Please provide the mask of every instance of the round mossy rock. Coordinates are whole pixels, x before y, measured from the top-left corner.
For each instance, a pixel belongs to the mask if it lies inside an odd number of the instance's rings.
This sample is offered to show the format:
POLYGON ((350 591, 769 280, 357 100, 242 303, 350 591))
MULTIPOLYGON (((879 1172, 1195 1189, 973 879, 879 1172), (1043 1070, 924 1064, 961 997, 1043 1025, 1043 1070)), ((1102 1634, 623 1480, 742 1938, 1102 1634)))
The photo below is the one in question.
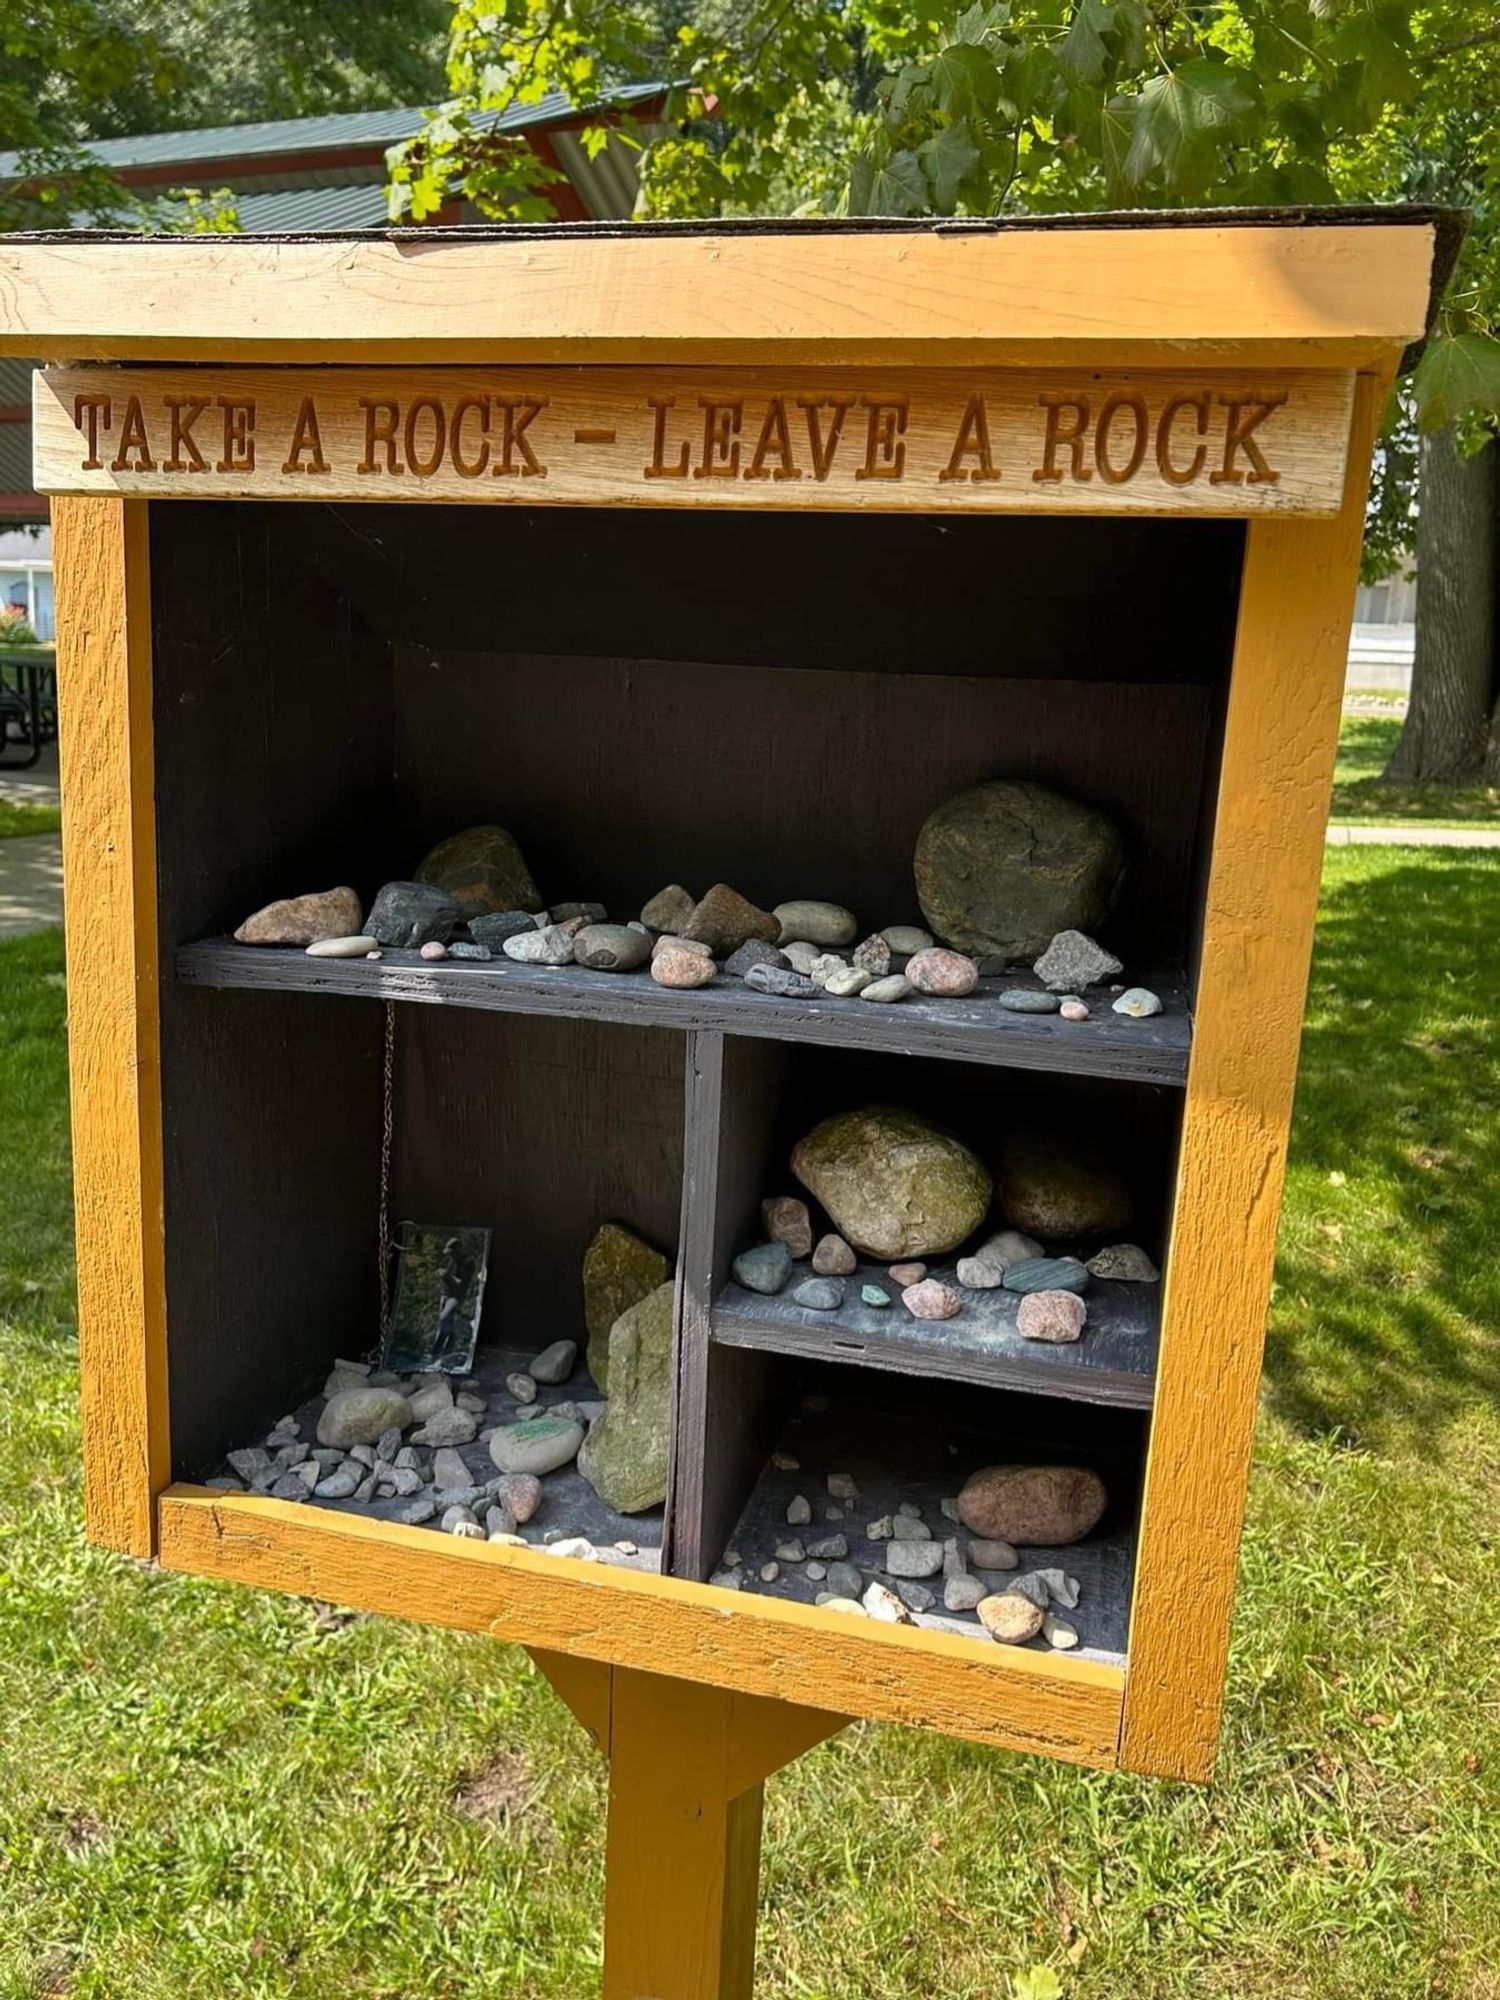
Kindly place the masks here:
POLYGON ((458 903, 465 919, 485 914, 522 910, 535 913, 543 909, 543 900, 513 837, 502 826, 482 825, 455 834, 432 849, 416 870, 416 879, 442 888, 458 903))
POLYGON ((1008 963, 1034 960, 1061 930, 1093 931, 1109 915, 1125 869, 1125 848, 1118 829, 1103 813, 1038 783, 996 779, 975 785, 949 798, 930 815, 918 834, 913 861, 917 897, 929 925, 944 942, 977 960, 1008 963))
POLYGON ((792 1154, 792 1172, 824 1208, 845 1240, 859 1251, 885 1262, 936 1255, 954 1249, 984 1221, 993 1191, 990 1176, 976 1156, 958 1140, 903 1107, 873 1106, 830 1116, 799 1141, 792 1154))

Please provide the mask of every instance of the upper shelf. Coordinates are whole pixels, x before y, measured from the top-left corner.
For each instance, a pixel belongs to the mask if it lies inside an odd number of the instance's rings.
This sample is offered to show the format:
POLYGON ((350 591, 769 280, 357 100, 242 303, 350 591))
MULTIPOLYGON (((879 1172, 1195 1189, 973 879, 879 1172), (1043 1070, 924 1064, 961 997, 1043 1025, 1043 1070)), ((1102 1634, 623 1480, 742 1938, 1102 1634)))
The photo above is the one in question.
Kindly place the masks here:
POLYGON ((387 950, 379 961, 314 959, 299 949, 252 947, 221 938, 188 945, 177 953, 177 978, 194 986, 320 993, 607 1021, 957 1059, 1010 1067, 1183 1086, 1191 1040, 1191 1016, 1181 980, 1143 979, 1163 999, 1164 1013, 1144 1021, 1115 1016, 1104 993, 1091 1001, 1095 1010, 1088 1022, 1066 1023, 1058 1015, 1016 1014, 999 1007, 997 995, 1017 979, 988 979, 966 1000, 910 998, 893 1006, 819 995, 805 1000, 775 998, 722 974, 694 992, 664 989, 643 970, 622 974, 529 966, 502 959, 484 963, 423 960, 416 951, 387 950))

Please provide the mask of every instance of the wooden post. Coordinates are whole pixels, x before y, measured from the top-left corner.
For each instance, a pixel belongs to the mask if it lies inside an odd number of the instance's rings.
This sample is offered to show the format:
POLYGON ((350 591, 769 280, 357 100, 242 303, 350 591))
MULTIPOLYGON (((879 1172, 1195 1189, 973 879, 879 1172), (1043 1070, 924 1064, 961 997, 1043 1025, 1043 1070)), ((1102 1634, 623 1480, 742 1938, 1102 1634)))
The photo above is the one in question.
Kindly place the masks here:
POLYGON ((787 1762, 844 1726, 848 1718, 818 1709, 725 1691, 705 1684, 533 1651, 533 1657, 610 1762, 603 2000, 750 2000, 753 1988, 763 1780, 787 1762))

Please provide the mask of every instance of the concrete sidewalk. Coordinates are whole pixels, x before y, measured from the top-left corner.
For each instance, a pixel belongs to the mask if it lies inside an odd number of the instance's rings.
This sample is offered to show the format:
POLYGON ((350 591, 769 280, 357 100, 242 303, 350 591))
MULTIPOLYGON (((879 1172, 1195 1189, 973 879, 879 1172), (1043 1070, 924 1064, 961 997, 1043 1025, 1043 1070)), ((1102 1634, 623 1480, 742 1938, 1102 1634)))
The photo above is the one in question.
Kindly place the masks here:
POLYGON ((62 924, 62 864, 60 835, 46 834, 0 840, 0 939, 62 924))
POLYGON ((1378 826, 1355 823, 1329 824, 1326 835, 1327 845, 1384 845, 1410 847, 1439 847, 1469 849, 1500 849, 1500 829, 1483 827, 1465 828, 1378 826))

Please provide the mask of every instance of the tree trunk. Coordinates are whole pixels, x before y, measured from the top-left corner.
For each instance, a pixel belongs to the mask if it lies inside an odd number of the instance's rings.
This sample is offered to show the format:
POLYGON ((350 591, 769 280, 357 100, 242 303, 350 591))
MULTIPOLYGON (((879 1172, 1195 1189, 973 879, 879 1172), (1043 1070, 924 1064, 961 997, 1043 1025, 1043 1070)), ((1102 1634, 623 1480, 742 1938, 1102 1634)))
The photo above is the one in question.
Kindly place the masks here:
POLYGON ((1494 659, 1496 536, 1496 447, 1488 443, 1472 458, 1459 457, 1451 429, 1425 435, 1421 444, 1418 530, 1415 659, 1407 718, 1383 778, 1389 782, 1475 785, 1483 779, 1489 737, 1494 659))

